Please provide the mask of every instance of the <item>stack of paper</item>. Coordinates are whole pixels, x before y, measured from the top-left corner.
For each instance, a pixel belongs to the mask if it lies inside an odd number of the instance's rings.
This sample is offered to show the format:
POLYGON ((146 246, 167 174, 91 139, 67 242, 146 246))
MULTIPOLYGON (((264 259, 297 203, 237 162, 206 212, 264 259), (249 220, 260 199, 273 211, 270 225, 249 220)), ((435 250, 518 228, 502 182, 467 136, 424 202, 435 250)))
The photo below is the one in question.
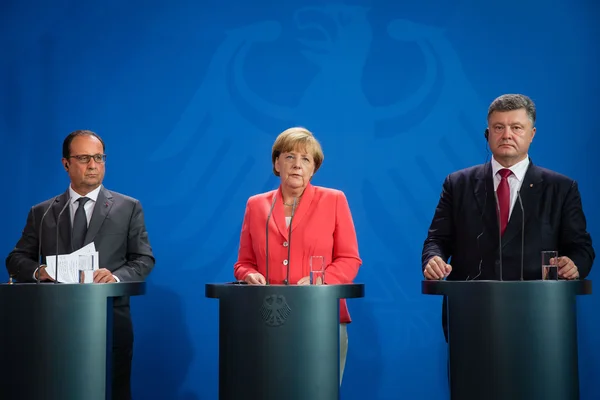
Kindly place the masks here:
MULTIPOLYGON (((64 283, 78 283, 79 259, 79 255, 91 255, 93 259, 93 271, 99 269, 99 254, 96 250, 93 242, 72 253, 68 254, 58 255, 58 281, 64 283)), ((56 279, 56 255, 46 256, 47 273, 54 279, 56 279)), ((86 278, 85 283, 89 283, 93 282, 93 278, 90 273, 86 278)))

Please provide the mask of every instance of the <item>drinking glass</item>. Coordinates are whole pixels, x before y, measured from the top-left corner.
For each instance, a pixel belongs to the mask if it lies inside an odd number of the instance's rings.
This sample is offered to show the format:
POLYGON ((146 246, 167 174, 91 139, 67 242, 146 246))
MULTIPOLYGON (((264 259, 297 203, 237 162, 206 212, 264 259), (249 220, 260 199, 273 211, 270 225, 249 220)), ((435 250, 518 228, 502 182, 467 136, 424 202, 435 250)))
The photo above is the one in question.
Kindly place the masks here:
POLYGON ((541 251, 542 263, 542 280, 558 280, 558 251, 541 251))
POLYGON ((78 283, 93 283, 93 276, 94 256, 91 254, 87 254, 85 255, 79 255, 78 260, 78 283))
POLYGON ((323 256, 311 256, 309 261, 310 263, 310 285, 320 285, 324 283, 325 267, 325 260, 323 256))

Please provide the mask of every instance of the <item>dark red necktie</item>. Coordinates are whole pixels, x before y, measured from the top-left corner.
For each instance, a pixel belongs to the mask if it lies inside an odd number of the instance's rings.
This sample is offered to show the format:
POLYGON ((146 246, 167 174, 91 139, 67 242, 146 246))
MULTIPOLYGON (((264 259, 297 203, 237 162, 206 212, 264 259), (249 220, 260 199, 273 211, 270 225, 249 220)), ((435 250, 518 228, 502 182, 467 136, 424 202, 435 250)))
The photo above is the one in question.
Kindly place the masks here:
POLYGON ((501 180, 497 189, 497 195, 499 204, 500 218, 500 224, 501 234, 503 235, 505 231, 509 219, 510 201, 510 189, 508 181, 508 177, 512 174, 512 171, 508 169, 502 169, 497 172, 501 175, 501 180))

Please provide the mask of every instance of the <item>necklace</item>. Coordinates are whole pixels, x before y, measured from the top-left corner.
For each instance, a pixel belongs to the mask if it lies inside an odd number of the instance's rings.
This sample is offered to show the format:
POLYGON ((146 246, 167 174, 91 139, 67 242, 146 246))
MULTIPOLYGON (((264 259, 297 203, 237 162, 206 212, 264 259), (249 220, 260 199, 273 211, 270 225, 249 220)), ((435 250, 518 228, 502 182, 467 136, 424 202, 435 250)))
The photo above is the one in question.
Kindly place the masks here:
MULTIPOLYGON (((295 205, 293 204, 289 204, 284 201, 283 202, 284 206, 286 206, 291 207, 295 205)), ((302 196, 299 196, 297 202, 296 201, 296 205, 297 207, 300 201, 302 196)))

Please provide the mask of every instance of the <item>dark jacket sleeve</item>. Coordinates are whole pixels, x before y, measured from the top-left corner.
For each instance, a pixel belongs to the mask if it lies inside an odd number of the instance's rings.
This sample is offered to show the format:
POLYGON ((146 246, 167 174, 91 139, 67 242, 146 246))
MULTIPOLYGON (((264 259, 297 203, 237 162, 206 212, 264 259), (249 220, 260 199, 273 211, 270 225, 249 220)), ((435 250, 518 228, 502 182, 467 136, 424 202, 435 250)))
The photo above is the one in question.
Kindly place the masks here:
POLYGON ((133 209, 128 229, 126 262, 120 267, 112 272, 121 282, 130 281, 144 281, 153 269, 155 263, 155 259, 149 242, 148 233, 146 229, 143 209, 141 203, 136 200, 133 209))
POLYGON ((9 254, 6 259, 6 267, 9 274, 14 279, 20 282, 30 282, 34 281, 33 275, 39 264, 38 259, 39 240, 38 233, 38 223, 35 216, 36 208, 32 207, 29 212, 27 217, 27 221, 20 238, 15 247, 9 254))
POLYGON ((444 181, 439 201, 425 241, 422 253, 422 271, 433 256, 440 256, 446 263, 452 253, 453 249, 454 217, 453 219, 453 199, 451 178, 449 175, 444 181))
POLYGON ((566 196, 563 206, 561 217, 561 228, 559 239, 559 255, 567 256, 572 260, 579 270, 580 279, 585 279, 591 270, 595 255, 592 245, 592 240, 590 235, 586 229, 586 219, 583 210, 581 198, 576 181, 573 181, 566 196))

